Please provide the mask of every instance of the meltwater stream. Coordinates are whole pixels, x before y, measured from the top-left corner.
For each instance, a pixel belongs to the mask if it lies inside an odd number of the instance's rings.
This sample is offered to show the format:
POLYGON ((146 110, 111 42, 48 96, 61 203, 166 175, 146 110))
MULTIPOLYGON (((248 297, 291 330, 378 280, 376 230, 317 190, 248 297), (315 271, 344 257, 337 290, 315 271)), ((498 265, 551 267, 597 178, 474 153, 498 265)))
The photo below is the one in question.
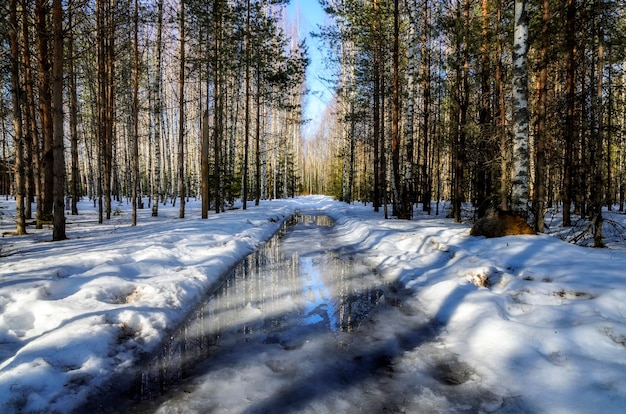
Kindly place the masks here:
MULTIPOLYGON (((335 360, 332 354, 349 345, 349 333, 359 326, 378 303, 384 300, 388 286, 369 268, 353 259, 340 256, 333 242, 333 222, 328 216, 298 215, 290 220, 281 232, 241 262, 223 282, 221 286, 190 318, 176 333, 144 371, 135 391, 135 402, 128 412, 152 412, 160 408, 160 412, 238 412, 283 410, 326 394, 335 386, 331 383, 342 379, 322 378, 320 368, 328 369, 324 363, 335 360), (290 391, 295 381, 304 382, 290 391), (272 395, 273 390, 281 390, 282 395, 272 395)), ((352 369, 336 371, 342 376, 357 375, 352 369)))

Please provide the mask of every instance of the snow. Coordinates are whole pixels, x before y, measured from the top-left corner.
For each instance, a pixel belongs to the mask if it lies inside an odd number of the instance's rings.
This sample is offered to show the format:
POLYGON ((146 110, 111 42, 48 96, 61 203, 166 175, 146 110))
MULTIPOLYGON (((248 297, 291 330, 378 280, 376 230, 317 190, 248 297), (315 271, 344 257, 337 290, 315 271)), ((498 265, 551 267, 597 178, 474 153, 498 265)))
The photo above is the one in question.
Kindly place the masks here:
MULTIPOLYGON (((79 205, 80 216, 68 216, 68 241, 50 242, 50 228, 22 237, 6 235, 0 239, 0 413, 72 412, 117 373, 123 372, 152 350, 172 331, 231 267, 275 233, 284 220, 299 210, 317 211, 333 218, 342 248, 360 257, 388 281, 398 281, 410 290, 412 303, 406 305, 421 311, 438 326, 436 343, 428 347, 409 347, 401 352, 394 351, 397 375, 409 381, 424 375, 425 361, 435 360, 438 351, 457 356, 456 367, 468 367, 468 375, 481 387, 502 398, 483 404, 484 412, 593 413, 619 413, 626 407, 626 252, 618 242, 603 250, 571 245, 551 235, 515 236, 491 239, 469 237, 469 224, 456 224, 442 216, 419 216, 411 221, 386 220, 368 206, 344 204, 320 195, 286 200, 264 201, 245 210, 236 209, 201 220, 198 202, 189 202, 185 219, 178 219, 178 206, 159 206, 160 217, 150 217, 150 210, 141 210, 136 228, 130 226, 130 206, 121 203, 110 221, 100 225, 93 205, 85 201, 79 205)), ((260 397, 285 386, 282 379, 271 380, 273 371, 312 370, 311 355, 324 355, 325 349, 310 343, 292 353, 292 360, 276 360, 262 373, 266 381, 250 392, 260 397)), ((426 386, 412 396, 412 407, 434 412, 447 412, 449 401, 426 386)), ((3 199, 0 203, 1 232, 12 232, 14 204, 3 199)), ((398 347, 392 325, 376 332, 378 343, 398 347)), ((260 373, 219 371, 231 383, 260 373)), ((347 400, 337 399, 334 412, 350 411, 347 400)), ((397 323, 412 326, 409 311, 397 323)), ((318 286, 317 275, 311 274, 310 287, 318 286)), ((622 215, 613 214, 613 221, 626 222, 622 215)), ((248 317, 254 319, 257 311, 251 308, 248 317)))

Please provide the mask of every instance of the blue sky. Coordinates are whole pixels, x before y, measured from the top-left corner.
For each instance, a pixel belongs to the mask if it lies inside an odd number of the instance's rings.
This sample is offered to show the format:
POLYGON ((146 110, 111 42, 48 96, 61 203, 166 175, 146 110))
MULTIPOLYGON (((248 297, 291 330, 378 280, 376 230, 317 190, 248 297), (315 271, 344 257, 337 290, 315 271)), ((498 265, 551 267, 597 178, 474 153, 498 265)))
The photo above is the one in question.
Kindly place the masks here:
POLYGON ((320 75, 323 76, 324 70, 323 58, 320 50, 321 46, 317 39, 310 38, 310 32, 318 30, 318 25, 324 24, 326 17, 325 13, 317 0, 292 0, 287 8, 288 16, 289 19, 299 19, 300 36, 305 37, 308 47, 309 56, 311 60, 307 73, 307 83, 310 93, 307 99, 305 109, 305 118, 312 119, 303 131, 305 135, 312 136, 316 131, 322 119, 322 115, 326 106, 332 97, 332 93, 327 88, 319 79, 320 75))

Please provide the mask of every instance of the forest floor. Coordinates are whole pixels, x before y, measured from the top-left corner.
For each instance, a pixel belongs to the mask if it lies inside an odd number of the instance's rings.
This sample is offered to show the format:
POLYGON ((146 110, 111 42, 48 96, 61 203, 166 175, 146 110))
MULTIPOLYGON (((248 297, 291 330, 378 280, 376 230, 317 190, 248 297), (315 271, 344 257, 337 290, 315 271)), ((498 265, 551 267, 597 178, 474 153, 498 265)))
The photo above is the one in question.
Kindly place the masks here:
MULTIPOLYGON (((93 203, 81 202, 78 216, 68 216, 67 241, 51 242, 51 228, 36 230, 29 226, 29 235, 18 237, 7 234, 14 229, 14 202, 0 199, 0 284, 0 413, 64 413, 79 409, 93 394, 106 388, 112 377, 132 367, 141 357, 154 350, 230 268, 272 236, 286 219, 299 210, 316 211, 334 219, 338 242, 390 282, 398 283, 408 290, 411 306, 438 326, 436 342, 467 374, 462 387, 478 384, 497 398, 479 408, 484 412, 581 413, 619 413, 626 404, 626 245, 623 232, 626 217, 616 212, 606 212, 607 249, 596 249, 570 244, 560 238, 572 238, 586 227, 582 220, 576 229, 561 229, 557 212, 549 214, 550 234, 489 239, 469 236, 470 224, 454 224, 443 207, 439 216, 419 215, 411 221, 386 220, 369 206, 342 204, 327 197, 315 196, 263 202, 246 210, 236 209, 201 220, 199 202, 189 202, 185 219, 178 219, 178 206, 160 206, 159 217, 151 217, 149 209, 141 210, 136 228, 130 226, 130 205, 116 204, 113 218, 100 226, 93 203)), ((408 379, 424 371, 425 365, 443 363, 410 347, 394 355, 393 367, 408 379)), ((415 389, 409 407, 421 406, 435 412, 451 412, 451 406, 426 387, 415 389)), ((378 336, 393 335, 392 331, 381 330, 378 336)), ((453 411, 467 412, 456 404, 453 411)))

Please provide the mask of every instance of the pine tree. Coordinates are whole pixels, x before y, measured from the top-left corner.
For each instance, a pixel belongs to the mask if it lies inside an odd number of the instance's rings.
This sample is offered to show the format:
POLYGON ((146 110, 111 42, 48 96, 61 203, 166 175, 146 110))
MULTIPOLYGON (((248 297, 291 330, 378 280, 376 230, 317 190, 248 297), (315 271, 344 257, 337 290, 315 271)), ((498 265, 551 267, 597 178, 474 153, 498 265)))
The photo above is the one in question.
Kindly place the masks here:
POLYGON ((179 218, 184 218, 185 214, 185 199, 186 195, 185 178, 185 105, 185 67, 186 63, 185 58, 185 14, 184 1, 180 1, 180 63, 179 86, 179 116, 178 155, 178 162, 179 196, 180 200, 179 213, 179 218))
POLYGON ((71 180, 70 184, 71 202, 71 215, 78 215, 78 202, 81 196, 81 180, 79 168, 79 153, 78 149, 79 145, 78 128, 78 107, 77 84, 76 63, 75 42, 74 11, 72 6, 67 11, 69 28, 68 33, 67 49, 68 60, 68 84, 70 100, 69 105, 69 117, 71 165, 71 180))
POLYGON ((139 100, 139 46, 138 42, 139 32, 139 0, 135 0, 134 4, 133 21, 133 86, 132 109, 132 119, 133 127, 131 165, 132 163, 132 178, 131 182, 132 188, 132 219, 131 226, 137 226, 137 211, 140 202, 139 197, 139 100))
POLYGON ((66 229, 64 205, 65 193, 65 174, 64 141, 63 95, 64 75, 64 46, 63 23, 63 9, 61 0, 53 0, 52 7, 53 58, 52 77, 52 103, 53 125, 53 186, 53 240, 57 241, 66 239, 66 229))
POLYGON ((38 203, 41 203, 41 215, 37 217, 37 227, 41 228, 43 222, 48 221, 52 218, 53 200, 53 131, 51 81, 52 66, 49 48, 49 42, 50 34, 48 22, 49 11, 49 2, 45 0, 37 0, 35 8, 35 23, 37 36, 39 80, 39 109, 42 134, 41 150, 41 191, 38 203))
POLYGON ((548 74, 548 50, 550 43, 550 19, 551 17, 549 0, 543 0, 542 11, 541 48, 539 54, 539 72, 537 106, 537 122, 535 136, 535 176, 532 206, 533 204, 534 228, 536 232, 543 232, 544 228, 544 217, 546 190, 546 170, 547 124, 548 74))
POLYGON ((11 79, 13 114, 13 123, 15 146, 15 182, 16 192, 15 196, 16 200, 16 235, 22 235, 26 234, 26 227, 24 209, 24 204, 25 196, 23 156, 24 147, 23 142, 22 125, 21 104, 22 106, 19 64, 19 49, 17 29, 18 28, 17 9, 17 0, 10 0, 9 7, 9 34, 11 53, 11 79))
POLYGON ((154 168, 152 178, 152 210, 151 215, 157 218, 161 195, 162 185, 161 181, 162 173, 162 152, 163 132, 163 67, 163 0, 158 0, 157 5, 157 36, 155 48, 156 48, 156 69, 155 78, 153 82, 153 88, 152 92, 155 100, 153 111, 154 129, 154 157, 152 161, 154 164, 154 168))

